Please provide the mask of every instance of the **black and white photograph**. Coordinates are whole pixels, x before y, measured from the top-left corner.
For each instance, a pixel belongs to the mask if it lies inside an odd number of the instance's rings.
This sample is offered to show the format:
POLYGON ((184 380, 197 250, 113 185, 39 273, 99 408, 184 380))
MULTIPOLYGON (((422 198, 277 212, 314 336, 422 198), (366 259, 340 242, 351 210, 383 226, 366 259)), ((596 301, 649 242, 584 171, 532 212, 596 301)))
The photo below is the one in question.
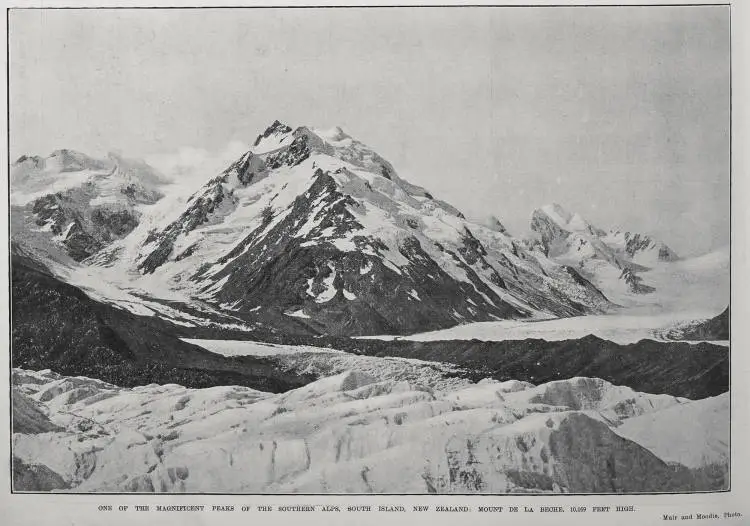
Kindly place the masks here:
POLYGON ((112 8, 13 8, 8 10, 8 187, 10 476, 13 493, 253 495, 627 495, 719 493, 733 490, 730 387, 731 98, 730 6, 447 6, 112 8))

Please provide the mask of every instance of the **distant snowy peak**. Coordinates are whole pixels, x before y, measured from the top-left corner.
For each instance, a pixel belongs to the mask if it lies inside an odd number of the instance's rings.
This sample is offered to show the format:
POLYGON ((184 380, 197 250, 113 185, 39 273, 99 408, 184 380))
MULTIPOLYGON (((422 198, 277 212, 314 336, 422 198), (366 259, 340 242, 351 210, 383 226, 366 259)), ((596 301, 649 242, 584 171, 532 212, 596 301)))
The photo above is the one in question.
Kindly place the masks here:
POLYGON ((507 229, 503 223, 494 215, 490 215, 481 219, 480 223, 490 229, 496 232, 506 234, 508 233, 507 229))
POLYGON ((678 260, 679 256, 669 247, 664 243, 654 239, 648 235, 613 229, 608 232, 604 239, 607 244, 623 251, 631 258, 636 258, 639 254, 650 253, 654 254, 657 261, 669 262, 678 260))
POLYGON ((594 226, 577 213, 571 213, 558 204, 550 204, 537 209, 532 214, 531 229, 538 234, 544 253, 557 262, 573 266, 614 301, 628 303, 627 296, 649 294, 656 290, 640 273, 645 272, 657 265, 678 260, 678 256, 664 243, 644 234, 613 229, 608 232, 594 226))
POLYGON ((48 183, 53 186, 59 187, 67 182, 72 184, 81 183, 80 178, 76 179, 73 174, 83 172, 85 176, 97 172, 109 172, 113 168, 112 163, 105 159, 96 159, 74 150, 61 149, 53 152, 46 157, 35 155, 22 155, 11 165, 11 182, 14 193, 28 193, 29 187, 35 189, 48 183))
POLYGON ((551 234, 565 237, 571 233, 584 233, 595 236, 600 236, 605 235, 604 231, 592 225, 577 213, 570 213, 558 204, 553 203, 542 207, 534 211, 532 215, 532 229, 542 234, 544 241, 545 234, 552 240, 551 234))
POLYGON ((43 157, 37 155, 29 156, 24 154, 19 157, 12 165, 13 168, 22 166, 26 166, 33 169, 37 169, 43 167, 45 161, 43 157))
POLYGON ((540 234, 542 241, 548 248, 553 244, 571 236, 571 234, 576 234, 598 238, 614 252, 626 259, 637 259, 640 255, 648 252, 655 254, 654 261, 673 261, 678 259, 678 255, 664 243, 656 240, 645 234, 613 229, 608 232, 593 225, 586 220, 578 213, 571 213, 558 204, 550 204, 533 211, 531 226, 532 230, 540 234))
POLYGON ((122 189, 125 194, 132 193, 134 188, 127 189, 137 184, 141 193, 150 193, 152 197, 142 197, 146 201, 155 202, 154 194, 157 187, 167 183, 161 174, 142 160, 126 158, 117 153, 111 152, 104 158, 95 158, 73 150, 62 149, 53 151, 48 157, 22 155, 11 167, 11 187, 14 204, 25 204, 45 194, 64 191, 88 184, 110 188, 122 189))
POLYGON ((18 213, 24 220, 15 223, 18 231, 13 234, 18 242, 29 241, 32 233, 50 236, 50 243, 59 247, 75 260, 80 261, 92 255, 111 243, 128 235, 139 222, 142 206, 156 204, 163 196, 162 187, 166 182, 159 173, 143 161, 127 159, 113 152, 103 159, 95 158, 73 150, 64 149, 55 151, 47 157, 21 156, 13 165, 11 171, 11 204, 19 208, 18 213))

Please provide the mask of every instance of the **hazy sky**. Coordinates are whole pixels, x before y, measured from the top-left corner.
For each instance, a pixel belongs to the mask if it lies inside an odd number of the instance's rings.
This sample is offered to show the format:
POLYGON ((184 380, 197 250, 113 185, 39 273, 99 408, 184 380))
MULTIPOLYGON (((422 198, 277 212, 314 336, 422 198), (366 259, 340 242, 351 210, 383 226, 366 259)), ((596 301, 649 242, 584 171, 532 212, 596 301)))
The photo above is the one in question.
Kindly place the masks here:
POLYGON ((548 8, 408 8, 297 10, 80 10, 12 11, 10 20, 11 88, 11 156, 43 154, 65 146, 94 155, 117 149, 127 155, 149 158, 165 169, 186 163, 210 171, 247 147, 276 118, 291 125, 340 126, 390 160, 401 175, 462 209, 469 217, 494 213, 514 234, 526 231, 532 210, 554 200, 602 227, 618 226, 656 234, 681 254, 695 254, 729 243, 729 7, 714 7, 548 8))

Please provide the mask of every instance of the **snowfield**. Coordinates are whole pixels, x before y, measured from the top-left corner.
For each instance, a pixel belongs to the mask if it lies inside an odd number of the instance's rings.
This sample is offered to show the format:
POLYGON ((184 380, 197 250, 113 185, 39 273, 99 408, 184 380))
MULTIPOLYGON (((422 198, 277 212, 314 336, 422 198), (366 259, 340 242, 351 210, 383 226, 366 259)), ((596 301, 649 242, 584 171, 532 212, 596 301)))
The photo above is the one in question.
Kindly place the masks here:
POLYGON ((432 389, 397 379, 379 379, 359 370, 343 372, 279 395, 236 386, 190 389, 175 384, 122 388, 93 379, 13 369, 13 428, 14 486, 16 490, 148 492, 390 493, 625 492, 724 489, 729 436, 727 395, 704 401, 641 393, 594 378, 575 378, 534 386, 526 382, 484 380, 475 384, 432 389))
MULTIPOLYGON (((591 335, 620 344, 632 344, 644 339, 651 339, 661 341, 674 341, 662 337, 666 332, 696 320, 705 320, 718 314, 716 313, 679 313, 656 315, 640 315, 634 314, 585 316, 537 321, 504 321, 473 323, 461 325, 447 329, 405 336, 394 336, 388 335, 359 337, 363 339, 373 339, 390 340, 397 339, 419 341, 461 340, 503 341, 508 340, 541 339, 549 341, 558 341, 576 339, 591 335)), ((711 341, 711 343, 728 346, 728 341, 711 341)))

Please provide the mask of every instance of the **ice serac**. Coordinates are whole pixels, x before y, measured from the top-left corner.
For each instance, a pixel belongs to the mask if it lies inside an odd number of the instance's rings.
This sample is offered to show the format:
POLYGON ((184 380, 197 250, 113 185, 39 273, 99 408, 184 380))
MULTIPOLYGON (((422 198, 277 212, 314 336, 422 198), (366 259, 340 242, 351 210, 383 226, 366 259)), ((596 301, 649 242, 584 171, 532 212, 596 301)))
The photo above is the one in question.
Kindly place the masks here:
POLYGON ((652 293, 657 289, 648 282, 648 271, 656 266, 679 260, 678 256, 665 244, 645 234, 619 230, 606 231, 594 226, 577 213, 571 213, 558 204, 550 204, 533 211, 530 228, 538 234, 542 251, 553 260, 575 268, 602 291, 610 299, 618 303, 628 304, 632 297, 652 293))
MULTIPOLYGON (((534 386, 525 382, 484 380, 439 391, 405 381, 379 380, 360 372, 346 371, 279 395, 236 386, 190 389, 174 384, 124 388, 83 377, 69 378, 47 371, 13 370, 12 388, 47 412, 55 428, 42 433, 16 429, 13 442, 15 488, 35 491, 66 488, 79 492, 374 493, 620 493, 719 490, 727 488, 727 397, 697 401, 639 393, 591 377, 534 386), (699 415, 711 430, 697 437, 682 431, 699 415)), ((27 403, 13 406, 13 411, 25 412, 27 403)))
POLYGON ((605 311, 611 303, 573 268, 555 263, 510 237, 498 221, 489 226, 467 220, 460 211, 400 177, 391 163, 338 127, 328 130, 306 127, 293 128, 277 121, 258 136, 253 147, 218 176, 211 179, 192 196, 179 214, 145 234, 133 258, 140 273, 158 276, 173 287, 188 291, 193 297, 228 310, 242 317, 250 317, 292 330, 343 335, 411 332, 447 327, 466 322, 516 318, 566 316, 605 311))
POLYGON ((58 150, 46 157, 21 156, 11 168, 11 203, 13 207, 13 237, 16 242, 37 249, 56 249, 76 261, 81 261, 129 234, 139 223, 144 208, 159 201, 163 196, 160 189, 165 182, 154 169, 142 161, 125 158, 112 152, 104 159, 97 159, 72 150, 58 150))
POLYGON ((729 415, 729 392, 718 396, 683 404, 671 406, 627 420, 616 431, 620 436, 636 441, 664 460, 681 464, 691 468, 705 468, 709 466, 724 465, 729 464, 729 444, 730 440, 729 415))

